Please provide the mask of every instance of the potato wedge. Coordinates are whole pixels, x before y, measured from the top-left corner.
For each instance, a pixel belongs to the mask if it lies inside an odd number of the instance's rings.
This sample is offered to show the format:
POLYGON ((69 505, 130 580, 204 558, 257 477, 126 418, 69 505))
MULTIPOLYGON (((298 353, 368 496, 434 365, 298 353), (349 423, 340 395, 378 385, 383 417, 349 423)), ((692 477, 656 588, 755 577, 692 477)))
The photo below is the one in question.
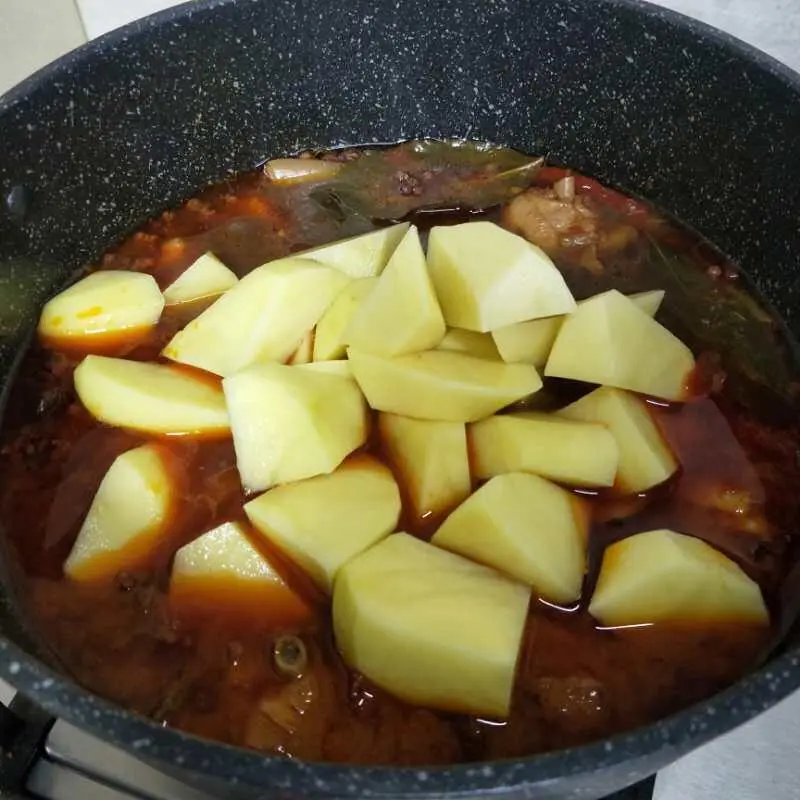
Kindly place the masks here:
POLYGON ((393 531, 399 518, 401 507, 399 489, 389 469, 371 457, 361 456, 348 460, 332 473, 276 487, 247 503, 244 510, 256 530, 308 574, 320 588, 331 593, 336 574, 343 565, 393 531))
POLYGON ((691 351, 668 330, 650 317, 631 300, 614 289, 582 302, 564 321, 549 356, 545 370, 547 376, 567 378, 624 389, 669 400, 686 400, 689 379, 695 363, 691 351))
POLYGON ((665 290, 649 290, 628 295, 629 299, 635 303, 639 308, 651 317, 655 317, 661 306, 665 295, 665 290))
POLYGON ((317 325, 314 343, 313 360, 318 361, 341 359, 346 355, 347 342, 345 334, 353 316, 361 304, 377 285, 378 277, 355 279, 342 289, 325 312, 317 325))
POLYGON ((473 468, 477 477, 487 478, 508 472, 530 472, 567 485, 583 487, 613 486, 619 462, 619 448, 613 435, 603 424, 571 421, 552 414, 533 412, 520 412, 493 416, 469 426, 468 432, 473 460, 473 468))
POLYGON ((310 329, 304 336, 296 349, 289 358, 287 363, 291 365, 300 365, 312 362, 313 350, 315 338, 315 329, 310 329))
MULTIPOLYGON (((529 363, 541 369, 545 366, 551 350, 565 317, 557 316, 521 322, 495 330, 491 333, 502 360, 511 363, 529 363)), ((654 316, 660 306, 665 293, 662 289, 629 295, 629 299, 650 316, 654 316)))
POLYGON ((377 276, 381 274, 397 246, 408 229, 410 223, 399 223, 399 224, 376 230, 371 232, 310 249, 296 255, 312 259, 338 270, 353 279, 377 276))
POLYGON ((468 497, 471 490, 471 480, 465 424, 456 422, 421 420, 381 412, 377 423, 383 448, 406 491, 413 515, 419 521, 432 517, 438 517, 452 509, 468 497))
POLYGON ((619 462, 616 478, 616 486, 622 492, 631 494, 645 491, 669 479, 678 469, 678 462, 647 409, 647 405, 642 399, 623 390, 602 386, 558 412, 558 416, 577 421, 600 423, 606 426, 617 442, 619 453, 619 462))
POLYGON ((563 322, 564 316, 555 316, 521 322, 493 330, 492 336, 497 349, 502 359, 509 363, 529 363, 540 369, 544 367, 547 361, 550 351, 563 322))
POLYGON ((304 364, 295 365, 298 367, 321 373, 329 374, 354 380, 350 364, 347 358, 327 361, 315 361, 304 364))
POLYGON ((579 599, 586 566, 586 544, 588 536, 589 513, 584 504, 577 496, 537 476, 523 473, 509 473, 491 479, 451 513, 432 538, 431 543, 491 567, 531 586, 537 594, 555 603, 569 604, 579 599))
POLYGON ((354 380, 300 366, 266 363, 256 365, 223 380, 223 389, 230 417, 238 468, 243 485, 247 491, 261 491, 275 485, 331 472, 353 451, 367 441, 368 421, 363 398, 354 380))
POLYGON ((462 353, 466 355, 493 360, 500 360, 500 355, 491 334, 476 332, 458 328, 449 328, 440 342, 436 345, 435 349, 462 353))
POLYGON ((284 626, 291 627, 305 622, 310 616, 310 607, 287 583, 281 573, 260 550, 251 543, 252 532, 244 522, 228 521, 203 534, 177 551, 174 558, 169 589, 170 604, 178 616, 190 618, 199 613, 205 622, 208 614, 232 615, 239 621, 245 619, 250 623, 256 621, 267 627, 284 626))
POLYGON ((176 484, 160 446, 150 444, 128 450, 116 458, 102 479, 73 547, 64 565, 64 575, 74 580, 84 582, 112 580, 119 572, 139 568, 156 548, 171 518, 176 498, 176 484))
POLYGON ((769 615, 759 587, 737 564, 703 541, 674 531, 661 529, 636 534, 611 545, 605 551, 597 584, 588 611, 605 626, 620 626, 664 622, 732 622, 768 624, 769 615))
POLYGON ((345 335, 348 344, 360 350, 386 357, 398 356, 430 349, 439 343, 445 334, 445 325, 441 310, 429 276, 425 257, 416 227, 412 225, 397 247, 373 290, 358 307, 351 320, 345 335))
POLYGON ((51 346, 73 348, 87 352, 102 351, 109 347, 135 340, 153 328, 159 320, 164 306, 164 299, 152 275, 137 272, 104 270, 89 274, 48 301, 43 308, 38 325, 39 336, 51 346))
POLYGON ((542 381, 533 366, 498 362, 469 356, 459 353, 435 350, 392 358, 378 357, 350 347, 347 352, 353 373, 372 409, 423 419, 464 422, 480 419, 539 390, 542 381))
POLYGON ((105 424, 153 434, 173 436, 228 436, 230 431, 230 423, 223 393, 217 379, 169 365, 133 361, 90 354, 83 360, 74 372, 74 384, 79 398, 88 411, 98 420, 105 424))
POLYGON ((173 361, 196 367, 224 377, 231 375, 259 361, 286 361, 297 347, 302 338, 313 328, 332 301, 348 282, 348 278, 336 270, 307 259, 288 258, 264 265, 252 271, 174 336, 164 349, 163 355, 173 361))
POLYGON ((167 306, 171 306, 203 300, 220 295, 238 283, 238 277, 212 253, 208 252, 202 255, 196 260, 169 285, 164 289, 163 294, 167 306))
POLYGON ((434 227, 430 233, 428 251, 429 270, 447 325, 480 332, 487 332, 522 321, 567 313, 575 309, 575 302, 561 274, 552 261, 540 248, 491 222, 481 221, 450 226, 434 227))
POLYGON ((528 588, 482 566, 402 533, 390 536, 342 567, 334 586, 333 619, 336 642, 346 662, 381 687, 408 703, 457 712, 503 718, 508 715, 516 668, 529 602, 528 588))

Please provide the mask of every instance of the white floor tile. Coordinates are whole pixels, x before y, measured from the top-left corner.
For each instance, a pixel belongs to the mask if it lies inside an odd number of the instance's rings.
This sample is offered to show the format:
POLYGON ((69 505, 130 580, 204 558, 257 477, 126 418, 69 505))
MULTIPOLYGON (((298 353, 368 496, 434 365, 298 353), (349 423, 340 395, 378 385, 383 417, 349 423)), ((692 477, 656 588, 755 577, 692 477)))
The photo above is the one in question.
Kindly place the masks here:
POLYGON ((178 4, 181 0, 115 0, 76 0, 89 38, 93 38, 142 17, 178 4))
POLYGON ((0 93, 4 92, 36 70, 63 54, 85 42, 86 35, 73 0, 0 0, 0 93))

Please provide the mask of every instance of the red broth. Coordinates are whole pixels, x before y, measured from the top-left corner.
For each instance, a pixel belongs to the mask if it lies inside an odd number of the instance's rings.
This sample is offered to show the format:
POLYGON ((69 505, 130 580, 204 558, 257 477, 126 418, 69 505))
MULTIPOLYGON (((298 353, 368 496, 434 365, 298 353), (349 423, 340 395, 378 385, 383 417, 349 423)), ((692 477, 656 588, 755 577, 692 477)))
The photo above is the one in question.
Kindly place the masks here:
MULTIPOLYGON (((201 612, 189 618, 177 616, 166 600, 171 560, 175 550, 222 521, 243 518, 243 496, 230 440, 163 440, 183 478, 178 514, 146 565, 134 573, 121 573, 109 585, 83 586, 64 579, 61 569, 103 474, 118 454, 146 440, 145 436, 100 426, 76 400, 71 375, 81 356, 34 344, 23 361, 7 407, 0 469, 0 510, 15 558, 25 610, 58 664, 87 689, 166 724, 220 741, 310 760, 391 764, 432 764, 518 756, 570 746, 645 724, 711 695, 753 667, 773 641, 782 619, 784 579, 793 563, 800 479, 793 370, 776 324, 743 288, 736 269, 704 241, 650 207, 564 169, 537 165, 522 155, 483 146, 412 143, 389 149, 343 151, 319 156, 345 165, 334 179, 285 185, 270 181, 261 170, 232 179, 157 217, 105 255, 99 268, 148 271, 163 288, 203 252, 211 250, 240 275, 272 258, 408 217, 423 227, 482 216, 497 221, 548 249, 578 298, 612 286, 627 292, 664 287, 668 297, 661 318, 699 354, 695 399, 684 405, 652 404, 652 412, 682 464, 679 476, 643 496, 619 497, 612 491, 587 494, 593 513, 584 601, 569 610, 535 600, 530 608, 510 719, 502 722, 408 707, 346 668, 333 645, 329 603, 291 564, 270 553, 312 610, 308 619, 287 629, 249 614, 201 612), (665 526, 703 538, 736 560, 760 584, 773 612, 773 630, 738 624, 666 624, 620 629, 601 628, 585 611, 604 547, 628 534, 665 526), (276 671, 271 652, 276 636, 289 633, 302 637, 308 651, 308 669, 291 681, 276 671)), ((111 347, 115 355, 155 361, 173 332, 201 309, 168 309, 157 329, 135 345, 111 347)), ((548 380, 539 402, 556 406, 576 395, 570 382, 548 380)), ((434 532, 437 519, 415 520, 406 508, 401 525, 423 538, 434 532)), ((377 441, 366 448, 383 459, 377 441)))

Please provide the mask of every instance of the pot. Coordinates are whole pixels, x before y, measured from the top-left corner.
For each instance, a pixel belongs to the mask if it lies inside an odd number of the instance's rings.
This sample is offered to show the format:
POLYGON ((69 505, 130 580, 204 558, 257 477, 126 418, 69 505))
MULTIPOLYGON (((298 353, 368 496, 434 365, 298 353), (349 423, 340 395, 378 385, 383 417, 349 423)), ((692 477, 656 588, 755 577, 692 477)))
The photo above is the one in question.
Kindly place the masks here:
MULTIPOLYGON (((800 204, 800 77, 759 52, 699 23, 634 0, 438 0, 434 15, 424 0, 342 0, 331 8, 308 0, 212 0, 181 6, 101 38, 51 65, 0 99, 0 189, 0 375, 7 386, 24 336, 42 301, 82 266, 158 210, 176 204, 208 183, 277 155, 307 148, 421 137, 467 137, 498 142, 539 154, 652 200, 700 231, 740 263, 797 335, 800 330, 800 230, 795 213, 800 204)), ((591 800, 633 783, 776 703, 800 685, 800 648, 790 644, 765 667, 709 700, 643 729, 578 748, 515 761, 419 770, 305 764, 258 755, 161 728, 88 693, 47 665, 35 635, 18 611, 6 573, 0 608, 0 675, 45 710, 223 797, 428 797, 480 795, 591 800)))

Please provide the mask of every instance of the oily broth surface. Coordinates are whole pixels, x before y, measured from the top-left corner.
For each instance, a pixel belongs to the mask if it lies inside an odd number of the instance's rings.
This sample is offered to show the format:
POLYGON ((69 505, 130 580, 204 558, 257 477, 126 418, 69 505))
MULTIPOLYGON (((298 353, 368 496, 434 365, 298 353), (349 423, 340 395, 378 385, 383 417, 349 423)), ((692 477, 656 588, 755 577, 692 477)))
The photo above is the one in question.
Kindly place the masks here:
MULTIPOLYGON (((584 603, 568 610, 533 601, 527 624, 510 720, 504 723, 430 711, 403 704, 344 667, 333 645, 328 603, 291 564, 270 553, 315 609, 310 621, 299 630, 274 630, 228 614, 176 620, 165 598, 174 550, 222 521, 243 518, 243 499, 231 441, 163 441, 181 478, 180 511, 146 568, 103 586, 82 586, 63 580, 61 569, 102 476, 117 454, 147 440, 144 436, 100 426, 77 402, 70 377, 81 355, 49 351, 37 343, 26 353, 6 412, 0 473, 0 510, 19 569, 24 609, 59 664, 87 689, 158 720, 209 738, 311 760, 395 764, 445 763, 517 756, 573 745, 641 725, 714 693, 752 667, 773 633, 745 625, 667 625, 611 630, 601 628, 584 610, 605 545, 631 533, 665 526, 702 537, 732 556, 760 583, 775 613, 780 612, 781 583, 793 556, 791 535, 798 517, 797 429, 763 422, 765 410, 744 405, 735 380, 720 380, 728 368, 674 308, 664 312, 700 357, 697 383, 714 394, 683 406, 653 405, 652 411, 683 466, 678 477, 643 497, 617 498, 610 493, 589 494, 593 516, 584 603), (301 678, 289 681, 277 674, 270 657, 273 638, 285 632, 301 635, 309 651, 309 667, 301 678)), ((422 227, 481 215, 514 228, 520 222, 495 205, 529 185, 547 190, 565 172, 548 168, 524 176, 524 185, 496 185, 498 153, 477 149, 473 160, 445 160, 441 151, 407 146, 370 153, 373 184, 394 195, 370 216, 370 191, 361 196, 350 186, 303 183, 280 187, 257 171, 217 186, 147 224, 104 257, 101 267, 153 273, 162 289, 202 253, 211 250, 240 275, 270 259, 359 232, 409 214, 422 227)), ((575 183, 584 213, 558 234, 552 254, 578 298, 613 285, 627 292, 668 288, 649 266, 654 241, 685 256, 693 268, 721 284, 738 281, 735 271, 702 241, 647 207, 578 176, 575 183)), ((153 361, 165 343, 198 309, 167 310, 159 326, 145 341, 112 354, 153 361)), ((405 509, 399 527, 428 539, 439 520, 414 520, 405 509)), ((553 405, 571 398, 574 386, 551 380, 546 388, 553 405)), ((779 400, 759 391, 758 398, 777 421, 779 400)), ((357 164, 360 152, 330 155, 357 164)), ((384 458, 375 437, 365 448, 384 458)))

